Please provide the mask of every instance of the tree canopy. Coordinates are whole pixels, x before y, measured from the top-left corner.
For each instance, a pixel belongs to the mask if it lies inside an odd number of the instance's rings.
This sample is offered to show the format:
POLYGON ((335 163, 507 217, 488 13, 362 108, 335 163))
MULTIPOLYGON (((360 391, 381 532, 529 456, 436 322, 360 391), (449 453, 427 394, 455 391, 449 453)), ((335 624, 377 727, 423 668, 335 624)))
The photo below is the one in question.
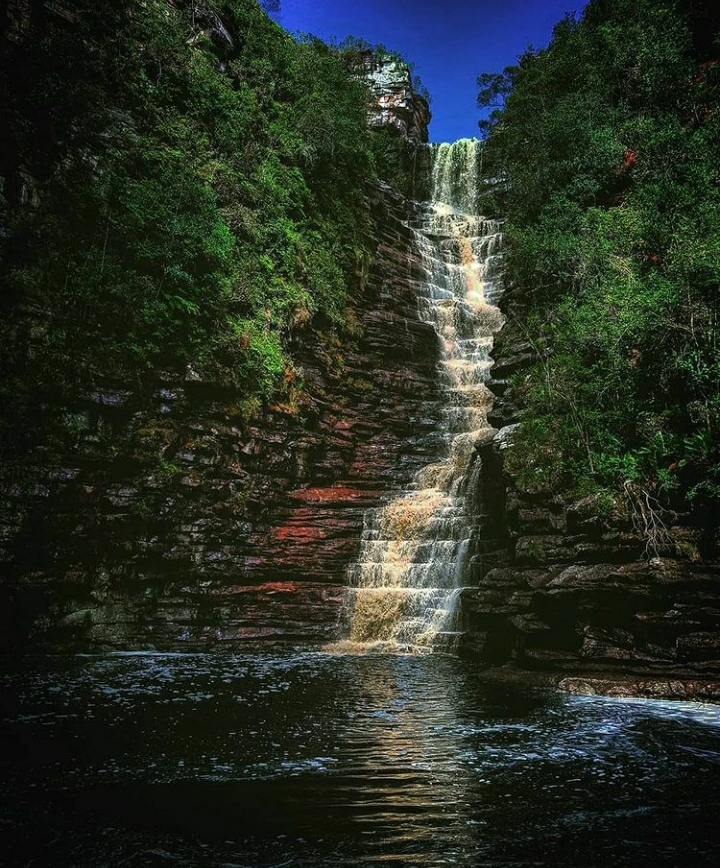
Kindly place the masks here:
POLYGON ((2 109, 0 279, 2 283, 2 399, 9 416, 22 419, 22 395, 32 402, 41 383, 59 399, 104 378, 142 377, 147 371, 191 367, 217 382, 243 386, 249 402, 263 400, 294 379, 289 339, 312 323, 319 328, 343 329, 349 295, 366 266, 373 246, 363 196, 374 169, 365 86, 336 52, 316 39, 294 40, 269 18, 255 0, 214 0, 210 3, 179 0, 128 0, 110 5, 78 0, 67 4, 8 4, 0 62, 0 102, 2 109))
POLYGON ((485 170, 504 180, 496 208, 507 216, 508 282, 523 293, 523 309, 513 324, 538 351, 533 371, 515 378, 527 411, 508 459, 527 485, 575 491, 642 491, 706 520, 720 500, 720 359, 717 328, 720 298, 720 14, 710 2, 679 3, 674 0, 591 0, 581 18, 567 17, 557 25, 549 47, 525 52, 513 67, 479 76, 479 105, 491 111, 481 126, 486 139, 485 170))

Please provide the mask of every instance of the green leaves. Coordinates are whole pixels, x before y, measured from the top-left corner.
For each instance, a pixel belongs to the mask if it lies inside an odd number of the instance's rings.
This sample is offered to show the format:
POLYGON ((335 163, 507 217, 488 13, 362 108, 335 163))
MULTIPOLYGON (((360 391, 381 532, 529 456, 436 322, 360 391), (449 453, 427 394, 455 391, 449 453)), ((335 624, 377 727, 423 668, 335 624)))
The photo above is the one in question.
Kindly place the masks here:
MULTIPOLYGON (((49 323, 40 346, 6 342, 2 366, 25 377, 75 390, 112 371, 127 377, 157 366, 184 370, 188 362, 200 372, 247 390, 249 407, 257 396, 269 399, 293 366, 287 348, 290 334, 317 323, 344 328, 348 289, 357 284, 356 259, 369 257, 368 217, 360 205, 373 164, 365 116, 365 89, 333 50, 314 39, 297 43, 267 17, 254 0, 215 0, 210 4, 233 34, 233 47, 219 47, 193 4, 132 0, 110 8, 79 0, 75 25, 69 29, 55 16, 40 16, 34 32, 13 56, 0 58, 0 91, 8 97, 9 135, 26 167, 42 184, 40 208, 4 208, 13 233, 2 264, 7 303, 22 311, 30 302, 49 323), (39 131, 34 111, 51 119, 56 142, 39 131)), ((0 175, 14 176, 19 166, 2 164, 0 175)))
POLYGON ((548 344, 553 352, 531 373, 522 387, 529 418, 513 441, 522 466, 573 490, 601 486, 622 489, 624 480, 642 484, 647 490, 671 492, 679 505, 715 498, 720 461, 720 356, 717 333, 720 281, 720 121, 717 110, 720 87, 714 61, 700 65, 692 43, 707 44, 707 33, 699 41, 695 21, 673 1, 592 0, 579 22, 568 18, 557 27, 549 49, 524 54, 517 66, 479 79, 482 105, 497 104, 488 126, 487 159, 507 181, 502 206, 508 215, 508 277, 525 291, 526 334, 537 345, 548 344))

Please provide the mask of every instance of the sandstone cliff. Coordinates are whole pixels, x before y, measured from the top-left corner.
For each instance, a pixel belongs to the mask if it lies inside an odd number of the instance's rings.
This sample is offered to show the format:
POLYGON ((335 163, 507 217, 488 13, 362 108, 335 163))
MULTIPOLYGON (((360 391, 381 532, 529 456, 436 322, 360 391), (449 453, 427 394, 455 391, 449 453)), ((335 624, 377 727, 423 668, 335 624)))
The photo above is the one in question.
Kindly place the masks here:
POLYGON ((395 130, 409 141, 416 144, 426 143, 428 139, 427 128, 431 118, 427 98, 416 91, 413 82, 411 73, 406 63, 386 53, 367 52, 362 56, 360 66, 370 87, 372 101, 369 119, 370 126, 375 129, 390 128, 395 130))

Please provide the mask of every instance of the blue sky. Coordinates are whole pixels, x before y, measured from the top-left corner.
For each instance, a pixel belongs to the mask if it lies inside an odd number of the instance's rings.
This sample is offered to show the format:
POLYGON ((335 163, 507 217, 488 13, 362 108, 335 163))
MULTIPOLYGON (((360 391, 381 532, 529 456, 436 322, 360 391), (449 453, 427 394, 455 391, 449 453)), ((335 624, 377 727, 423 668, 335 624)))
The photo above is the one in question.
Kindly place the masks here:
POLYGON ((427 0, 281 0, 279 22, 289 32, 311 33, 327 41, 353 35, 397 51, 415 64, 415 70, 431 94, 433 119, 430 126, 430 140, 448 141, 477 135, 476 78, 479 73, 500 71, 515 60, 531 44, 536 48, 547 46, 553 27, 567 12, 581 12, 586 0, 427 0))

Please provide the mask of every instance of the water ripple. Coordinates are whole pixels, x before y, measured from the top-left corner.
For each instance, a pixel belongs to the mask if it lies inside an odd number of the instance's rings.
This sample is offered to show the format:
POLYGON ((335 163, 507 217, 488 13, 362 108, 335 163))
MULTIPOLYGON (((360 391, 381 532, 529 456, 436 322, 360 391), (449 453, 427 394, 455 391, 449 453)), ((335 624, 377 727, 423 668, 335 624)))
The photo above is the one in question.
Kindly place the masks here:
POLYGON ((571 866, 712 864, 720 798, 716 772, 720 756, 720 709, 708 705, 566 696, 481 682, 472 666, 447 656, 284 654, 254 655, 111 655, 26 661, 2 676, 0 830, 7 853, 18 853, 16 863, 60 866, 181 865, 306 866, 409 865, 564 865, 571 866))

